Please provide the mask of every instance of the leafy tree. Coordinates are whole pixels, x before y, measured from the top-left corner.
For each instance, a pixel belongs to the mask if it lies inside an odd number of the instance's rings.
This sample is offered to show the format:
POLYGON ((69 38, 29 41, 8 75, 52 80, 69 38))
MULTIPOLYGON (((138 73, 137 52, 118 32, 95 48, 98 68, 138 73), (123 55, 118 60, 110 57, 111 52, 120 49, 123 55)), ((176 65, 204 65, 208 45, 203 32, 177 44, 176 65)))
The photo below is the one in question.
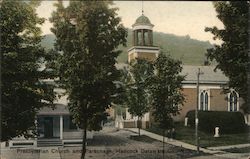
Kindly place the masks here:
POLYGON ((179 61, 177 61, 161 53, 160 54, 154 63, 154 74, 151 78, 150 81, 151 85, 150 86, 150 90, 152 98, 151 104, 153 113, 151 114, 153 115, 156 122, 158 122, 160 128, 162 128, 163 132, 163 157, 164 155, 164 138, 166 129, 170 129, 174 127, 173 123, 173 119, 172 116, 174 116, 178 114, 180 109, 179 105, 183 105, 184 97, 182 93, 182 81, 184 80, 184 76, 178 74, 181 72, 182 68, 180 65, 182 63, 179 61))
POLYGON ((213 45, 215 47, 207 50, 207 55, 210 60, 216 60, 218 63, 216 67, 222 70, 229 79, 229 87, 234 89, 238 92, 245 102, 243 106, 243 110, 247 111, 248 104, 247 87, 247 71, 249 63, 248 52, 248 44, 249 40, 248 29, 249 10, 250 4, 249 6, 249 1, 229 1, 225 2, 215 2, 213 3, 219 19, 224 25, 224 29, 219 29, 215 27, 210 28, 206 27, 205 31, 211 32, 214 36, 214 39, 219 39, 224 42, 220 45, 213 45))
POLYGON ((151 62, 149 62, 145 59, 140 59, 138 58, 130 63, 130 68, 127 73, 127 89, 127 99, 126 103, 128 107, 128 110, 133 116, 137 116, 139 121, 138 125, 138 129, 139 135, 140 137, 141 121, 141 120, 144 114, 149 111, 149 102, 150 104, 148 87, 150 78, 153 74, 153 67, 151 62))
POLYGON ((182 83, 180 83, 184 80, 184 76, 178 74, 182 71, 181 62, 177 61, 161 53, 160 54, 157 59, 154 63, 154 69, 155 73, 151 79, 150 92, 151 92, 152 100, 151 104, 152 106, 154 119, 159 123, 159 125, 163 130, 164 133, 166 129, 174 128, 172 116, 177 115, 180 109, 180 107, 179 106, 183 104, 184 98, 182 92, 182 83))
POLYGON ((55 97, 53 90, 54 85, 50 85, 43 80, 45 79, 54 78, 53 74, 46 66, 43 70, 41 67, 50 57, 39 44, 41 40, 41 31, 38 26, 43 23, 44 19, 38 17, 35 10, 39 3, 38 1, 34 1, 26 2, 10 0, 4 0, 0 2, 0 22, 1 32, 0 36, 1 40, 1 76, 2 74, 1 83, 1 95, 2 99, 1 108, 1 140, 6 141, 18 136, 24 135, 26 137, 30 137, 34 135, 36 126, 34 121, 37 113, 42 107, 51 105, 55 97))
POLYGON ((56 35, 56 48, 60 54, 58 61, 59 74, 62 87, 65 88, 68 95, 69 102, 68 106, 74 121, 83 131, 82 154, 81 158, 85 158, 86 148, 86 130, 101 130, 101 121, 106 118, 105 110, 110 107, 112 100, 113 102, 117 91, 115 80, 116 82, 119 78, 120 74, 115 65, 117 56, 119 55, 120 51, 115 50, 119 44, 125 45, 126 41, 127 32, 121 23, 119 18, 116 13, 117 8, 111 8, 110 6, 113 2, 105 2, 101 1, 97 2, 85 1, 70 1, 69 6, 65 8, 61 1, 56 4, 57 8, 57 11, 53 12, 51 20, 53 24, 52 32, 56 35))

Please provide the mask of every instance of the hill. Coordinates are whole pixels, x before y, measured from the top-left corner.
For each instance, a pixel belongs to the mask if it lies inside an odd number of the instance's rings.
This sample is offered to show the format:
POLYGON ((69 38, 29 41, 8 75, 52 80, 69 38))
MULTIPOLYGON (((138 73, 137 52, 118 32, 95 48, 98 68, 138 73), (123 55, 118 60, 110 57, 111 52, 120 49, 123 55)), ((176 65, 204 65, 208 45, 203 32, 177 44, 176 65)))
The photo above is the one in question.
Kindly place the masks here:
MULTIPOLYGON (((154 45, 160 47, 163 53, 167 53, 174 58, 180 60, 184 63, 182 64, 193 65, 199 65, 203 64, 205 59, 205 55, 207 48, 211 48, 213 46, 207 41, 200 41, 195 39, 191 39, 189 35, 183 36, 178 36, 173 34, 169 34, 160 32, 154 32, 154 38, 153 36, 154 45)), ((122 52, 119 56, 117 61, 122 63, 127 62, 127 51, 131 46, 132 48, 132 30, 128 29, 127 45, 126 47, 120 46, 117 48, 122 50, 122 52)), ((49 34, 44 36, 44 38, 41 43, 46 49, 50 49, 53 48, 55 37, 53 34, 49 34)))

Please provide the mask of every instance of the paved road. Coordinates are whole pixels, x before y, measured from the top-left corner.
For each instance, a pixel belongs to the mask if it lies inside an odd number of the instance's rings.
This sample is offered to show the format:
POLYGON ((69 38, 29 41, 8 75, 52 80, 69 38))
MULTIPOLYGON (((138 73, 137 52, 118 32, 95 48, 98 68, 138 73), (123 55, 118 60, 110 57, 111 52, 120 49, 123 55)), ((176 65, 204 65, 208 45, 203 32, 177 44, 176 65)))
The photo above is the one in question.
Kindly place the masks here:
MULTIPOLYGON (((144 137, 144 141, 137 140, 139 139, 135 137, 131 140, 131 136, 135 136, 138 135, 130 131, 121 130, 117 131, 113 128, 106 127, 103 131, 95 133, 94 139, 89 141, 87 146, 87 150, 86 159, 163 159, 163 155, 162 150, 163 150, 163 146, 162 142, 154 140, 145 136, 144 137)), ((16 149, 2 151, 6 159, 80 159, 80 155, 81 147, 49 147, 41 148, 41 154, 33 153, 17 153, 16 149)), ((198 157, 195 151, 189 150, 179 147, 168 144, 165 144, 164 155, 165 159, 184 159, 188 158, 197 159, 226 159, 204 154, 198 157)))
MULTIPOLYGON (((147 141, 139 141, 135 139, 131 139, 130 135, 131 136, 136 136, 136 134, 132 132, 123 130, 115 131, 111 129, 105 128, 104 130, 95 134, 94 139, 88 142, 87 154, 86 155, 87 159, 163 159, 163 155, 162 150, 163 150, 163 146, 162 142, 157 141, 147 137, 143 138, 147 141)), ((165 151, 164 155, 165 159, 184 159, 188 158, 197 157, 196 151, 189 150, 171 145, 165 143, 165 151)), ((80 153, 75 151, 80 150, 80 147, 69 147, 65 148, 61 148, 61 150, 68 150, 72 153, 61 153, 62 159, 80 158, 80 153)), ((222 159, 221 157, 216 159, 222 159)), ((202 154, 206 156, 206 154, 202 154)))

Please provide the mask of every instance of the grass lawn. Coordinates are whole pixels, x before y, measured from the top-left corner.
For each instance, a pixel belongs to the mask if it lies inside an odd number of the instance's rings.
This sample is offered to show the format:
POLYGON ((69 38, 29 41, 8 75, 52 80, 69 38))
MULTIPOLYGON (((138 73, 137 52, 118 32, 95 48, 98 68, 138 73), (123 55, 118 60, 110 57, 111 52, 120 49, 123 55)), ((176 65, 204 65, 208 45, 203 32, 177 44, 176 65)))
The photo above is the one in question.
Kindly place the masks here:
POLYGON ((222 150, 224 151, 234 153, 250 153, 250 147, 246 147, 242 148, 234 148, 222 150))
MULTIPOLYGON (((215 134, 210 134, 199 131, 200 142, 200 146, 202 147, 206 147, 223 146, 230 145, 243 144, 250 143, 250 133, 229 134, 220 134, 220 137, 216 138, 212 136, 215 134)), ((178 123, 174 126, 176 126, 176 139, 193 145, 196 145, 195 135, 195 131, 194 129, 189 127, 185 127, 183 123, 178 123)), ((162 130, 154 126, 151 128, 146 130, 157 134, 163 135, 162 134, 162 130)))

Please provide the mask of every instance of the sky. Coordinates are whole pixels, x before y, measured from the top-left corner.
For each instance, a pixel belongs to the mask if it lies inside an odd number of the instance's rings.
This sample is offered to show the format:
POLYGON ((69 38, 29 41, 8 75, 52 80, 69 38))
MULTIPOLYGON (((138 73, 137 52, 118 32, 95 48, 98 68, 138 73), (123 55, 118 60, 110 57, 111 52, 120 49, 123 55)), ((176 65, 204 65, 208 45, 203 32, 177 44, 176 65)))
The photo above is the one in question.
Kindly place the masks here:
MULTIPOLYGON (((205 27, 209 27, 216 26, 219 28, 223 28, 223 25, 218 19, 214 8, 212 2, 208 1, 205 2, 201 1, 196 2, 192 1, 135 1, 114 1, 113 7, 118 7, 119 9, 117 12, 118 16, 121 17, 121 22, 125 27, 130 28, 135 21, 142 13, 142 7, 144 11, 144 15, 150 19, 151 23, 155 25, 153 29, 154 31, 172 34, 183 36, 189 35, 192 39, 196 39, 204 41, 209 41, 213 44, 219 44, 222 42, 213 40, 213 35, 209 32, 204 31, 205 27)), ((38 16, 46 18, 45 22, 42 26, 43 35, 47 34, 51 34, 50 27, 51 29, 52 25, 48 20, 55 8, 53 5, 56 1, 43 1, 37 10, 38 16)), ((67 6, 68 2, 64 0, 64 4, 67 6)))

